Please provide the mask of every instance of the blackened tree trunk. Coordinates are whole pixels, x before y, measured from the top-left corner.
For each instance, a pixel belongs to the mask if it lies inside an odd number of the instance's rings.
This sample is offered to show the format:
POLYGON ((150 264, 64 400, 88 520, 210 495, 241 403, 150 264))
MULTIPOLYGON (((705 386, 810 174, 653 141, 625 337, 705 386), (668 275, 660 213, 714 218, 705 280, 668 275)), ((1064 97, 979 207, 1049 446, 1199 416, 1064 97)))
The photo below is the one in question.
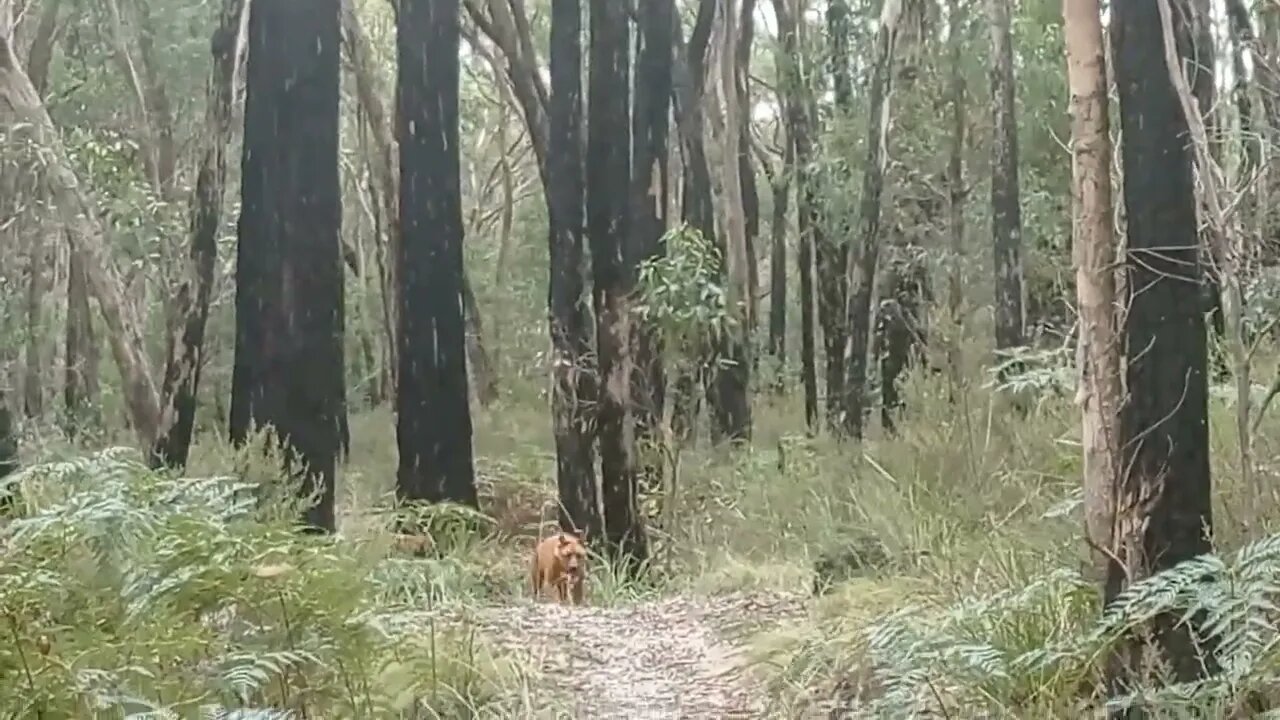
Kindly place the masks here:
POLYGON ((282 0, 261 0, 252 4, 249 20, 242 197, 237 264, 237 332, 233 384, 231 437, 243 442, 252 426, 272 425, 284 450, 287 473, 301 477, 301 491, 308 496, 318 492, 319 502, 307 511, 305 520, 312 530, 334 530, 334 485, 337 460, 345 444, 344 331, 344 281, 340 239, 341 211, 338 159, 339 107, 339 1, 325 0, 303 4, 282 0))
MULTIPOLYGON (((672 88, 673 34, 676 17, 673 0, 649 0, 638 6, 637 63, 634 74, 633 141, 633 171, 631 187, 631 215, 627 262, 634 266, 662 254, 661 238, 666 229, 667 147, 672 88)), ((651 328, 638 323, 635 335, 636 357, 633 392, 638 434, 652 433, 663 414, 665 382, 658 339, 651 328)))
POLYGON ((583 531, 588 538, 600 538, 603 527, 596 484, 590 408, 596 393, 591 357, 589 318, 585 295, 583 219, 584 213, 584 187, 582 145, 583 124, 581 35, 582 25, 580 0, 553 0, 551 22, 548 178, 550 182, 549 312, 553 357, 552 411, 557 461, 557 481, 560 503, 560 522, 562 529, 583 531))
POLYGON ((477 505, 467 378, 463 308, 463 224, 461 206, 459 138, 459 0, 406 0, 400 4, 397 19, 397 101, 400 159, 400 222, 402 236, 396 260, 399 266, 397 429, 399 456, 397 487, 400 499, 477 505))
POLYGON ((812 431, 817 424, 818 404, 815 347, 813 270, 812 248, 821 233, 816 181, 809 169, 813 154, 814 118, 809 111, 809 91, 799 50, 798 23, 785 0, 773 0, 782 51, 777 59, 782 70, 780 80, 786 100, 786 122, 794 153, 793 167, 796 180, 798 223, 798 241, 799 299, 801 319, 801 374, 807 427, 812 431))
MULTIPOLYGON (((1112 6, 1111 27, 1122 136, 1123 194, 1127 215, 1124 339, 1126 351, 1126 393, 1119 420, 1120 486, 1116 507, 1115 553, 1108 573, 1104 600, 1111 603, 1127 585, 1210 550, 1211 492, 1207 413, 1207 349, 1205 320, 1198 290, 1202 278, 1188 125, 1166 65, 1159 0, 1123 0, 1112 6)), ((1178 682, 1189 682, 1214 669, 1213 650, 1200 635, 1198 622, 1182 623, 1175 613, 1155 621, 1155 639, 1178 682)), ((1123 667, 1113 667, 1111 692, 1120 692, 1137 679, 1139 650, 1133 647, 1123 667)), ((1176 8, 1169 19, 1181 58, 1186 58, 1192 40, 1184 17, 1176 8)))
POLYGON ((995 337, 997 350, 1008 350, 1024 343, 1023 276, 1021 253, 1021 218, 1019 189, 1017 132, 1010 0, 988 0, 992 39, 993 67, 991 77, 993 104, 992 177, 991 199, 995 278, 995 337))
POLYGON ((236 63, 241 42, 241 22, 246 0, 225 0, 211 43, 213 66, 206 93, 206 124, 210 134, 200 164, 195 191, 191 199, 191 239, 188 276, 176 294, 174 305, 180 319, 177 333, 168 339, 165 373, 162 389, 162 411, 157 438, 151 453, 151 465, 180 468, 186 465, 193 433, 200 373, 204 359, 204 344, 217 256, 217 238, 221 226, 226 177, 226 149, 232 134, 232 110, 236 63))
POLYGON ((586 168, 587 231, 590 238, 601 384, 597 415, 601 460, 603 505, 607 551, 626 564, 627 572, 637 573, 648 555, 647 539, 638 505, 634 450, 634 419, 631 406, 632 361, 630 296, 636 282, 636 268, 630 264, 625 250, 628 234, 628 188, 630 180, 629 123, 629 25, 627 8, 614 0, 592 0, 590 7, 589 111, 586 168))
POLYGON ((847 307, 843 316, 848 322, 847 345, 842 356, 846 359, 843 402, 840 431, 848 438, 861 439, 863 432, 864 410, 867 406, 865 389, 871 324, 871 302, 880 246, 881 224, 881 205, 888 148, 885 128, 888 121, 898 24, 902 5, 896 0, 885 0, 875 40, 875 49, 868 91, 869 103, 863 183, 859 209, 858 246, 848 265, 847 292, 847 307))
POLYGON ((94 330, 87 281, 81 258, 72 252, 69 259, 67 285, 67 314, 65 340, 64 404, 66 416, 64 426, 69 436, 73 437, 88 426, 97 424, 99 417, 99 368, 100 352, 94 330))

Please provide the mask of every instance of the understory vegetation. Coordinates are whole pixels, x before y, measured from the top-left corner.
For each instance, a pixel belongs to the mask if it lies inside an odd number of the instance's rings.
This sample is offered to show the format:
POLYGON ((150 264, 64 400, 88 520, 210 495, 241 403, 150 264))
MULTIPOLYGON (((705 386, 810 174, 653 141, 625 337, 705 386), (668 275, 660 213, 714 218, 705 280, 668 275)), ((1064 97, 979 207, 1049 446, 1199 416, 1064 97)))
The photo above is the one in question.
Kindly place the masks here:
MULTIPOLYGON (((783 400, 761 407, 755 448, 732 453, 698 446, 684 454, 677 531, 667 536, 645 586, 619 580, 598 557, 593 563, 589 602, 610 605, 668 593, 709 594, 762 589, 809 594, 824 558, 834 558, 835 573, 803 622, 745 632, 754 672, 767 682, 781 717, 833 696, 862 717, 915 717, 926 706, 949 708, 952 717, 1065 717, 1090 705, 1110 639, 1167 608, 1192 606, 1208 612, 1226 673, 1195 687, 1172 685, 1146 699, 1168 710, 1243 711, 1249 699, 1272 691, 1280 665, 1273 602, 1280 580, 1280 541, 1274 504, 1255 506, 1232 484, 1230 403, 1215 400, 1212 416, 1217 478, 1216 555, 1136 585, 1104 617, 1080 542, 1078 416, 1068 396, 1046 390, 1024 417, 1007 410, 1016 395, 979 379, 951 405, 941 376, 920 373, 905 384, 915 412, 895 438, 873 437, 857 453, 792 431, 800 409, 783 400)), ((12 717, 231 717, 229 708, 256 708, 252 717, 295 717, 288 709, 332 717, 377 717, 416 710, 418 717, 521 717, 538 695, 536 679, 515 659, 497 652, 472 621, 481 609, 523 600, 529 549, 554 495, 552 454, 538 404, 504 400, 477 414, 477 462, 484 523, 479 532, 446 509, 431 521, 435 545, 425 558, 396 551, 388 517, 394 464, 384 439, 389 418, 382 411, 355 416, 337 537, 297 535, 291 489, 279 487, 276 458, 263 458, 261 441, 232 456, 215 443, 198 444, 186 478, 149 471, 136 452, 121 447, 88 454, 47 437, 31 454, 42 459, 9 478, 22 492, 4 524, 0 562, 0 605, 8 641, 0 644, 0 715, 12 717)), ((1256 448, 1259 471, 1272 475, 1279 420, 1266 419, 1256 448)))

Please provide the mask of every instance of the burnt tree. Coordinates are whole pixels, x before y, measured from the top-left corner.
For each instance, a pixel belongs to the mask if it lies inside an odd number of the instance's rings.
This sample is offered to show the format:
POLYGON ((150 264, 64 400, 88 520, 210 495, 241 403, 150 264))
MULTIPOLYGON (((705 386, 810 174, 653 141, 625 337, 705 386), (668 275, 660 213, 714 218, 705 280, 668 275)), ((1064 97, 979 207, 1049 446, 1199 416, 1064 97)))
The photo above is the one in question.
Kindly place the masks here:
MULTIPOLYGON (((1125 389, 1116 443, 1120 450, 1114 545, 1103 601, 1111 603, 1126 586, 1209 550, 1212 524, 1208 424, 1207 341, 1205 320, 1199 290, 1203 278, 1187 121, 1165 62, 1166 47, 1161 28, 1160 0, 1122 0, 1111 7, 1111 33, 1122 136, 1123 199, 1127 213, 1124 294, 1125 389)), ((1213 670, 1213 651, 1199 631, 1197 618, 1185 623, 1177 613, 1156 618, 1153 637, 1178 682, 1190 682, 1213 670)), ((1135 637, 1128 653, 1111 668, 1111 692, 1122 692, 1140 680, 1142 652, 1135 637)), ((1192 38, 1185 15, 1175 8, 1169 19, 1179 58, 1189 58, 1192 38)))
MULTIPOLYGON (((849 330, 846 316, 849 291, 848 264, 850 225, 841 218, 828 216, 825 231, 815 238, 814 244, 818 286, 818 314, 823 336, 825 360, 827 415, 829 427, 838 433, 847 431, 848 418, 842 419, 849 411, 848 396, 862 388, 846 388, 847 370, 844 358, 849 330)), ((843 0, 833 0, 828 4, 827 21, 831 44, 829 66, 836 110, 847 119, 854 112, 850 49, 851 18, 848 4, 843 0)), ((876 66, 871 73, 879 72, 876 66)))
POLYGON ((397 338, 399 368, 396 400, 399 458, 397 489, 400 500, 448 501, 477 507, 468 390, 463 309, 463 223, 461 205, 459 140, 459 0, 403 0, 397 15, 398 69, 396 99, 400 160, 399 218, 402 235, 397 248, 397 338))
MULTIPOLYGON (((666 212, 669 117, 671 107, 674 22, 676 18, 673 0, 648 0, 638 6, 638 23, 632 128, 632 149, 631 214, 627 252, 627 264, 634 266, 662 254, 661 239, 667 224, 666 212)), ((654 332, 643 324, 637 324, 634 337, 636 357, 633 390, 638 433, 651 433, 663 415, 665 378, 660 360, 661 350, 654 332)))
POLYGON ((319 501, 306 512, 309 529, 333 531, 335 466, 345 444, 344 331, 344 281, 340 245, 341 208, 338 157, 339 115, 339 1, 331 0, 302 4, 285 0, 261 0, 252 4, 248 26, 247 88, 242 173, 242 208, 238 229, 235 354, 230 431, 233 441, 244 442, 252 426, 272 425, 284 451, 287 474, 301 478, 301 493, 319 493, 319 501))
POLYGON ((168 338, 160 423, 156 440, 151 452, 151 465, 180 468, 186 465, 194 429, 198 387, 205 354, 204 344, 217 260, 217 238, 221 223, 226 180, 227 148, 233 130, 232 111, 236 65, 241 43, 241 22, 246 0, 225 0, 211 42, 213 64, 206 93, 206 123, 210 136, 201 158, 195 190, 190 202, 191 224, 188 277, 176 292, 175 305, 181 318, 176 332, 168 338))
POLYGON ((594 464, 593 431, 589 409, 596 392, 590 361, 591 337, 585 289, 583 220, 584 212, 582 66, 581 46, 582 14, 580 0, 553 0, 551 21, 548 179, 550 202, 549 263, 550 269, 548 300, 553 357, 552 411, 557 463, 561 529, 584 531, 588 538, 599 538, 602 527, 594 464))
POLYGON ((991 201, 995 280, 995 338, 997 350, 1009 350, 1024 343, 1023 284, 1020 196, 1019 187, 1017 130, 1010 0, 988 0, 991 29, 993 65, 991 75, 993 124, 991 201))
POLYGON ((636 283, 636 269, 625 251, 628 234, 630 168, 629 128, 629 25, 627 8, 614 0, 592 0, 590 7, 589 92, 586 173, 586 212, 594 278, 593 299, 597 325, 597 349, 601 386, 597 407, 598 435, 600 446, 606 551, 626 564, 628 572, 637 572, 648 555, 647 539, 638 505, 634 449, 635 431, 631 400, 632 353, 630 295, 636 283))

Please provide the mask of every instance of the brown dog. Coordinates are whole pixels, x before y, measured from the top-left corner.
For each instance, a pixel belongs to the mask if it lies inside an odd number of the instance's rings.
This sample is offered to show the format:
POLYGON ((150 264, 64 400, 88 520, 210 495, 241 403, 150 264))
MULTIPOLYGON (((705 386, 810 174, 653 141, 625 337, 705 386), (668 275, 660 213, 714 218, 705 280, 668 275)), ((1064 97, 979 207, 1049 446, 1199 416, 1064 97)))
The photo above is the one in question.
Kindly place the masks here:
POLYGON ((575 605, 581 604, 583 599, 586 565, 586 551, 583 538, 571 533, 559 532, 542 539, 536 547, 530 575, 531 589, 535 597, 545 598, 547 589, 554 590, 556 599, 563 603, 570 602, 575 605))

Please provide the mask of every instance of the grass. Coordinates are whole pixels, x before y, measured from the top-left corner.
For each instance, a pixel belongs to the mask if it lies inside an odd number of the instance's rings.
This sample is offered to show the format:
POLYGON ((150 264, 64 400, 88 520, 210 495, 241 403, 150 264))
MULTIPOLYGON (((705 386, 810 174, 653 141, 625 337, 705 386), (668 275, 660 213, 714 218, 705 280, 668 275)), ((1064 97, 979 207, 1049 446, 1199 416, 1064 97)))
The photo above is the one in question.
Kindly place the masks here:
MULTIPOLYGON (((465 619, 479 607, 523 599, 528 552, 554 501, 554 461, 546 409, 533 386, 520 386, 475 418, 478 480, 489 523, 482 534, 457 536, 428 560, 394 554, 385 516, 396 468, 393 420, 386 409, 353 415, 351 456, 341 475, 339 542, 300 538, 287 531, 283 513, 217 519, 218 494, 175 507, 159 505, 154 489, 167 482, 126 461, 101 459, 28 479, 28 516, 44 523, 0 555, 0 610, 13 641, 0 644, 0 674, 20 679, 0 689, 0 716, 42 708, 44 717, 121 716, 149 708, 187 714, 202 705, 309 708, 346 717, 401 711, 416 702, 423 717, 520 717, 540 694, 535 681, 485 643, 465 619), (137 575, 145 570, 177 588, 138 599, 137 575), (131 517, 126 507, 137 507, 139 531, 116 545, 104 544, 131 517), (209 629, 215 615, 249 629, 209 629), (72 516, 77 494, 95 500, 72 516)), ((856 448, 806 436, 796 402, 759 396, 753 447, 736 452, 699 445, 684 451, 674 527, 653 529, 658 554, 650 582, 630 584, 603 566, 593 570, 593 603, 609 604, 680 593, 701 595, 753 588, 808 593, 817 559, 857 538, 870 538, 885 550, 882 563, 834 587, 803 621, 764 629, 748 640, 752 657, 785 716, 835 695, 872 704, 900 690, 884 672, 886 648, 900 647, 909 628, 930 628, 934 639, 913 639, 913 652, 943 654, 935 638, 986 649, 935 662, 934 701, 944 707, 977 694, 992 715, 1024 716, 1017 707, 1070 716, 1092 663, 1058 664, 1053 672, 994 681, 973 668, 993 667, 990 652, 1010 657, 1089 633, 1099 613, 1080 537, 1078 411, 1067 398, 1047 395, 1021 414, 1007 397, 983 386, 975 374, 966 391, 948 403, 942 376, 919 374, 906 382, 907 412, 895 437, 874 434, 856 448)), ((1232 407, 1218 398, 1211 408, 1218 546, 1230 549, 1277 529, 1276 502, 1255 502, 1239 484, 1232 407)), ((188 475, 211 478, 239 469, 242 476, 272 480, 271 463, 236 455, 209 437, 196 447, 188 475)), ((1271 417, 1255 439, 1255 470, 1275 488, 1280 415, 1271 417)), ((83 452, 49 437, 23 447, 28 460, 75 456, 83 452)))

